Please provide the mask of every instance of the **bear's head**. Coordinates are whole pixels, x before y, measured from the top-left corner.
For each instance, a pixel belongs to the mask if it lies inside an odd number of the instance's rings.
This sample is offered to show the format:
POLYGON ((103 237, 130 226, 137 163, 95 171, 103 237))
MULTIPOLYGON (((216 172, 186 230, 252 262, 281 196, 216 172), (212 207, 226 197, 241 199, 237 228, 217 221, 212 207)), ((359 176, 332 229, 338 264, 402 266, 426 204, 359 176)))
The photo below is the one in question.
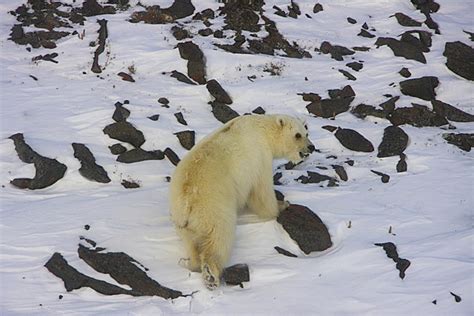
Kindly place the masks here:
POLYGON ((300 162, 307 157, 311 153, 315 151, 315 147, 308 137, 308 129, 304 122, 296 118, 285 115, 276 115, 275 118, 277 121, 277 129, 279 129, 278 138, 276 146, 280 149, 277 155, 283 158, 285 158, 296 164, 300 162))

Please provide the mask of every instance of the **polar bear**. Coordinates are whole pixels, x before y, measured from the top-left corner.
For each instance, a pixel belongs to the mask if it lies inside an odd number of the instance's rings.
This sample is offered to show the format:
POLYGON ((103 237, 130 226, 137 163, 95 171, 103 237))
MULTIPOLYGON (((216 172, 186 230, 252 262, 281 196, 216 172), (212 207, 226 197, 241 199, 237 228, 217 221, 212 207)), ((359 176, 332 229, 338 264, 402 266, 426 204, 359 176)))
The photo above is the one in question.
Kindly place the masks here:
POLYGON ((265 220, 274 219, 287 206, 287 202, 277 202, 273 186, 272 160, 276 158, 285 158, 297 164, 316 149, 308 138, 308 131, 303 122, 296 118, 286 115, 248 115, 238 117, 230 121, 203 139, 180 161, 175 170, 170 183, 170 208, 171 218, 179 235, 183 241, 189 258, 180 260, 191 271, 201 272, 205 285, 212 290, 219 286, 222 271, 230 256, 233 242, 238 210, 245 207, 265 220))

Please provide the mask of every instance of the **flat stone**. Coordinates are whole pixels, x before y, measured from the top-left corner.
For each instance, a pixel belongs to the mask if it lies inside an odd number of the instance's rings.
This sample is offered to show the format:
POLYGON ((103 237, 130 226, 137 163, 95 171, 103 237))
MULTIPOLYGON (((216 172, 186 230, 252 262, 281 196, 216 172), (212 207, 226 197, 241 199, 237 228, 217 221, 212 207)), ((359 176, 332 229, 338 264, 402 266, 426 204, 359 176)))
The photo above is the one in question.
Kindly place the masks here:
POLYGON ((180 143, 185 149, 190 150, 195 144, 195 132, 190 130, 188 131, 181 131, 173 134, 176 135, 180 143))
POLYGON ((224 123, 228 122, 230 120, 239 116, 239 114, 226 104, 215 101, 211 101, 210 104, 212 108, 212 112, 215 118, 221 122, 224 123))
POLYGON ((182 296, 182 293, 163 286, 159 283, 148 276, 145 271, 144 271, 136 265, 140 265, 136 260, 125 253, 121 252, 103 252, 88 248, 80 244, 78 250, 79 257, 95 270, 100 273, 107 274, 117 282, 117 283, 129 286, 133 292, 138 293, 142 296, 159 296, 168 299, 173 299, 182 296))
POLYGON ((55 159, 53 159, 42 156, 33 150, 24 140, 23 134, 18 133, 9 137, 14 143, 16 152, 21 160, 26 163, 33 163, 35 168, 35 175, 33 179, 23 178, 13 179, 10 183, 13 185, 23 189, 27 188, 33 190, 45 188, 52 185, 62 178, 64 177, 67 167, 55 159))
POLYGON ((438 114, 447 118, 448 120, 458 122, 473 122, 474 120, 474 115, 465 112, 451 105, 438 100, 432 100, 431 103, 433 107, 433 111, 438 114))
POLYGON ((428 101, 435 100, 436 95, 435 88, 439 85, 439 81, 437 77, 431 76, 420 77, 422 78, 409 79, 400 82, 400 89, 403 94, 423 99, 428 101))
POLYGON ((115 139, 132 144, 136 148, 140 147, 145 141, 143 133, 134 127, 132 124, 125 121, 122 121, 111 124, 107 126, 103 130, 104 134, 105 134, 114 139, 115 139))
POLYGON ((232 104, 232 100, 225 90, 222 87, 217 80, 213 79, 207 82, 206 87, 209 92, 215 99, 218 102, 226 104, 232 104))
POLYGON ((277 220, 288 233, 292 239, 296 242, 302 251, 306 254, 316 251, 323 251, 331 247, 332 243, 330 235, 326 226, 316 214, 308 208, 304 206, 295 204, 291 204, 288 208, 282 211, 278 217, 277 220))
POLYGON ((111 180, 103 167, 97 164, 95 158, 90 150, 83 144, 73 143, 72 146, 74 150, 74 157, 80 161, 81 165, 79 172, 83 177, 89 180, 101 183, 109 183, 111 180))
POLYGON ((468 45, 465 44, 459 41, 454 42, 447 42, 445 45, 445 49, 443 55, 447 57, 446 66, 452 71, 458 75, 464 78, 469 80, 474 81, 474 49, 468 45))
POLYGON ((118 163, 119 162, 126 163, 133 163, 150 160, 160 160, 164 159, 164 154, 161 150, 147 151, 144 150, 140 148, 135 148, 133 149, 120 154, 117 158, 118 163))
POLYGON ((448 142, 448 143, 456 146, 462 150, 465 151, 469 152, 474 145, 474 134, 472 133, 446 133, 441 136, 448 142))
POLYGON ((357 131, 350 129, 343 129, 339 128, 335 134, 336 137, 343 146, 349 149, 354 151, 365 152, 373 152, 374 150, 372 143, 359 133, 357 131))
POLYGON ((384 157, 397 156, 401 155, 408 145, 409 139, 408 135, 398 126, 390 126, 385 128, 383 137, 382 141, 378 147, 378 152, 377 157, 382 158, 384 157))
POLYGON ((245 282, 249 282, 250 280, 250 276, 249 269, 247 264, 237 264, 232 266, 231 266, 224 269, 222 276, 224 280, 227 285, 239 285, 243 287, 242 283, 245 282))

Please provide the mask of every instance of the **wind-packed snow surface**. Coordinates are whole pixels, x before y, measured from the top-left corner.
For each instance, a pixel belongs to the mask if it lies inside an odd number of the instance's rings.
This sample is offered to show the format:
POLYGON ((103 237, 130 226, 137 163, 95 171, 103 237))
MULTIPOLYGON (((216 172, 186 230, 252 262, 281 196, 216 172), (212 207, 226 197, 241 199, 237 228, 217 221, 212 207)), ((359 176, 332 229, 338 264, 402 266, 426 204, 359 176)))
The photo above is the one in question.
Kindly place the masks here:
MULTIPOLYGON (((224 39, 197 34, 205 25, 191 16, 210 7, 216 14, 209 27, 214 31, 222 29, 225 22, 218 10, 223 4, 211 0, 193 1, 194 14, 165 24, 129 23, 132 12, 146 10, 133 1, 117 13, 87 17, 84 23, 56 29, 79 33, 56 40, 57 48, 32 48, 9 41, 12 26, 20 23, 10 12, 26 2, 10 0, 0 3, 1 85, 0 168, 1 213, 0 218, 0 315, 147 315, 201 313, 206 314, 354 314, 467 315, 473 313, 473 194, 473 154, 446 142, 443 133, 473 133, 474 122, 449 122, 457 129, 447 130, 449 125, 422 127, 399 125, 410 138, 406 151, 407 172, 396 172, 399 156, 377 158, 377 149, 386 127, 392 125, 388 119, 371 116, 361 119, 347 110, 328 119, 310 114, 300 93, 316 93, 327 100, 329 89, 340 89, 349 84, 356 94, 349 107, 365 104, 376 106, 388 100, 387 95, 400 96, 395 108, 412 107, 412 102, 432 108, 432 102, 400 93, 400 81, 407 80, 398 73, 405 66, 411 73, 410 79, 433 75, 439 79, 435 98, 474 115, 474 83, 446 68, 445 43, 459 41, 473 47, 468 32, 474 32, 472 1, 439 0, 440 9, 429 14, 441 33, 424 25, 402 27, 393 15, 399 11, 422 23, 427 17, 408 0, 386 1, 320 1, 323 11, 312 10, 316 1, 296 1, 301 13, 295 17, 275 15, 275 6, 288 15, 290 1, 265 1, 262 13, 273 22, 288 43, 312 55, 293 59, 280 49, 273 54, 232 54, 213 44, 234 44, 235 30, 223 30, 224 39), (126 164, 118 161, 108 147, 119 142, 130 150, 132 146, 104 135, 103 128, 113 123, 114 103, 121 102, 131 113, 127 120, 143 133, 146 140, 141 148, 148 151, 170 148, 181 158, 187 153, 173 133, 195 130, 196 142, 223 124, 212 115, 210 101, 214 100, 204 85, 189 85, 169 76, 175 70, 187 75, 187 61, 181 58, 176 44, 191 40, 203 51, 207 79, 216 79, 232 98, 231 108, 242 115, 260 106, 268 113, 286 113, 306 119, 311 140, 319 151, 293 169, 278 169, 283 174, 276 187, 292 203, 303 205, 314 211, 328 227, 334 245, 330 249, 305 255, 277 221, 259 222, 249 214, 240 218, 230 264, 246 263, 250 270, 250 280, 241 286, 222 286, 213 292, 205 289, 199 273, 191 273, 177 264, 186 254, 168 216, 168 179, 175 167, 167 158, 126 164), (168 300, 156 296, 102 295, 87 287, 67 292, 62 281, 43 267, 55 252, 61 253, 71 266, 84 274, 126 288, 107 275, 96 271, 77 256, 81 236, 93 240, 110 252, 125 252, 148 269, 147 274, 164 286, 192 295, 168 300), (9 182, 16 178, 33 178, 36 169, 20 160, 10 135, 22 133, 27 144, 42 156, 53 158, 68 167, 64 177, 47 188, 34 190, 17 188, 9 182), (409 30, 422 30, 432 33, 430 50, 424 52, 426 63, 395 56, 390 47, 374 45, 379 37, 396 37, 409 30), (74 156, 73 143, 85 144, 112 180, 104 184, 87 180, 79 173, 80 163, 74 156), (374 152, 357 152, 343 147, 333 133, 320 127, 327 125, 356 130, 375 146, 374 152), (402 280, 394 263, 376 243, 394 242, 400 257, 412 262, 402 280), (98 57, 102 73, 91 72, 99 27, 98 19, 108 20, 105 52, 98 57), (370 47, 338 60, 319 52, 323 41, 346 47, 370 47), (328 181, 304 184, 294 180, 311 171, 337 178, 337 186, 328 186, 328 181), (177 41, 170 28, 179 24, 194 37, 177 41), (344 166, 349 181, 340 181, 332 165, 344 166), (297 254, 298 258, 285 257, 274 250, 275 245, 297 254), (31 58, 56 52, 55 63, 31 58), (357 72, 346 66, 347 62, 361 62, 364 67, 357 72), (140 188, 126 189, 120 184, 124 180, 138 183, 140 188), (136 82, 123 81, 119 72, 129 73, 136 82), (390 175, 388 184, 370 170, 390 175), (365 22, 371 37, 358 36, 365 22), (338 69, 349 71, 357 80, 348 80, 338 69), (181 112, 188 126, 179 123, 174 114, 181 112), (167 108, 156 101, 161 97, 170 100, 167 108), (158 113, 156 122, 148 118, 158 113)), ((262 26, 258 32, 241 31, 247 40, 266 37, 267 32, 262 26)), ((146 1, 142 5, 169 7, 173 1, 146 1)), ((61 1, 78 8, 81 1, 61 1)), ((29 25, 24 32, 39 30, 29 25)), ((277 161, 275 169, 286 162, 277 161)))

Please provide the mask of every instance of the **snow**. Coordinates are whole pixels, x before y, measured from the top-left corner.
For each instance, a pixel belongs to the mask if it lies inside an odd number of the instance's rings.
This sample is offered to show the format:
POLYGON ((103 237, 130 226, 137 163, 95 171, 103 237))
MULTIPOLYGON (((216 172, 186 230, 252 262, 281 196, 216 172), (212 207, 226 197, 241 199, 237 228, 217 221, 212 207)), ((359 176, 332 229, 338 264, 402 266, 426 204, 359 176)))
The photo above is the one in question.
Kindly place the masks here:
MULTIPOLYGON (((388 86, 404 79, 397 72, 403 67, 409 68, 413 78, 429 75, 438 77, 437 99, 474 114, 474 84, 456 75, 445 67, 444 42, 459 40, 472 46, 463 30, 473 32, 471 1, 440 0, 440 11, 431 15, 442 31, 434 39, 425 64, 395 56, 388 47, 374 48, 375 40, 356 36, 365 21, 375 35, 394 37, 410 29, 399 25, 392 14, 402 12, 419 21, 425 20, 408 0, 386 1, 320 1, 325 11, 312 14, 313 1, 297 1, 303 13, 298 19, 283 18, 273 14, 273 4, 285 9, 288 1, 266 1, 265 10, 285 37, 311 52, 314 58, 294 59, 276 56, 231 54, 213 47, 210 37, 194 36, 193 41, 201 47, 206 58, 208 79, 216 78, 233 99, 232 108, 243 115, 261 105, 268 113, 285 113, 302 117, 307 121, 311 140, 321 152, 312 154, 308 160, 294 170, 283 171, 282 186, 276 186, 290 202, 310 207, 328 226, 334 246, 323 253, 304 254, 276 221, 260 222, 247 218, 240 221, 230 265, 243 262, 250 266, 250 280, 243 288, 223 286, 212 292, 205 289, 199 273, 190 273, 176 263, 185 253, 169 219, 166 176, 171 175, 174 167, 168 160, 123 164, 117 162, 107 147, 118 142, 103 134, 102 129, 111 122, 115 102, 129 100, 130 122, 145 134, 145 150, 171 148, 182 158, 186 153, 173 133, 184 130, 195 130, 197 141, 222 124, 213 117, 207 102, 212 99, 205 87, 187 85, 161 73, 176 70, 186 73, 186 61, 180 58, 170 31, 172 24, 160 25, 133 24, 126 21, 135 8, 115 14, 88 18, 77 30, 85 30, 85 39, 71 36, 59 40, 55 50, 35 49, 31 52, 7 39, 16 18, 7 13, 24 2, 11 0, 0 3, 1 84, 0 131, 0 315, 158 315, 195 313, 212 314, 353 314, 468 315, 473 312, 474 267, 473 262, 474 156, 446 143, 440 136, 447 131, 440 128, 401 126, 411 139, 407 151, 408 172, 396 173, 397 157, 378 159, 375 153, 357 153, 344 148, 331 133, 320 126, 331 125, 355 129, 378 147, 389 121, 373 118, 359 119, 347 112, 331 120, 309 116, 299 92, 315 92, 325 98, 328 90, 350 84, 357 95, 352 105, 363 103, 376 105, 386 100, 383 94, 402 95, 396 106, 409 106, 413 102, 430 106, 428 102, 401 94, 398 85, 388 86), (66 292, 62 281, 47 271, 44 265, 54 252, 61 252, 71 265, 84 274, 116 284, 113 279, 94 270, 77 256, 79 236, 90 238, 109 251, 127 253, 149 269, 148 275, 165 286, 193 296, 167 301, 159 297, 104 296, 88 288, 66 292), (8 183, 16 177, 33 177, 35 169, 19 160, 9 135, 22 132, 28 144, 41 155, 57 159, 68 167, 65 177, 52 186, 41 190, 19 190, 8 183), (79 174, 80 162, 73 157, 72 142, 85 143, 113 181, 107 185, 88 181, 79 174), (335 176, 331 164, 343 164, 348 158, 356 161, 353 167, 344 164, 350 180, 332 188, 293 181, 308 169, 335 176), (343 66, 353 58, 347 55, 342 63, 313 51, 324 41, 345 46, 371 46, 370 52, 355 52, 354 61, 364 60, 364 68, 358 73, 343 66), (99 76, 90 71, 94 49, 88 43, 97 39, 98 19, 108 19, 108 59, 101 55, 99 64, 107 66, 99 76), (400 279, 394 263, 375 243, 389 241, 397 245, 400 256, 411 261, 404 280, 400 279), (58 52, 58 64, 31 61, 32 56, 58 52), (116 74, 132 65, 136 68, 135 83, 123 81, 116 74), (283 64, 281 76, 272 76, 262 69, 270 63, 283 64), (141 188, 127 190, 120 185, 122 179, 139 181, 141 188), (279 246, 297 254, 299 258, 289 258, 276 253, 273 246, 279 246), (390 182, 384 185, 371 169, 390 174, 390 182), (357 81, 348 81, 337 69, 346 69, 357 77, 357 81), (156 102, 160 96, 170 99, 170 109, 163 108, 156 102), (181 111, 189 125, 178 124, 173 114, 181 111), (354 26, 346 22, 348 15, 358 21, 354 26), (461 296, 462 302, 456 303, 450 292, 461 296), (157 123, 146 117, 160 113, 157 123), (257 77, 252 83, 246 78, 253 75, 257 77), (315 166, 325 166, 329 170, 318 170, 315 166), (334 154, 338 159, 325 159, 334 154)), ((217 9, 220 4, 211 0, 193 1, 197 13, 207 8, 217 9)), ((454 123, 457 133, 473 133, 473 123, 454 123)), ((141 3, 168 6, 172 1, 149 1, 141 3)), ((186 27, 197 32, 203 25, 198 21, 186 27)), ((220 28, 224 23, 221 17, 215 20, 213 28, 220 28)), ((428 30, 425 25, 414 29, 428 30)))

